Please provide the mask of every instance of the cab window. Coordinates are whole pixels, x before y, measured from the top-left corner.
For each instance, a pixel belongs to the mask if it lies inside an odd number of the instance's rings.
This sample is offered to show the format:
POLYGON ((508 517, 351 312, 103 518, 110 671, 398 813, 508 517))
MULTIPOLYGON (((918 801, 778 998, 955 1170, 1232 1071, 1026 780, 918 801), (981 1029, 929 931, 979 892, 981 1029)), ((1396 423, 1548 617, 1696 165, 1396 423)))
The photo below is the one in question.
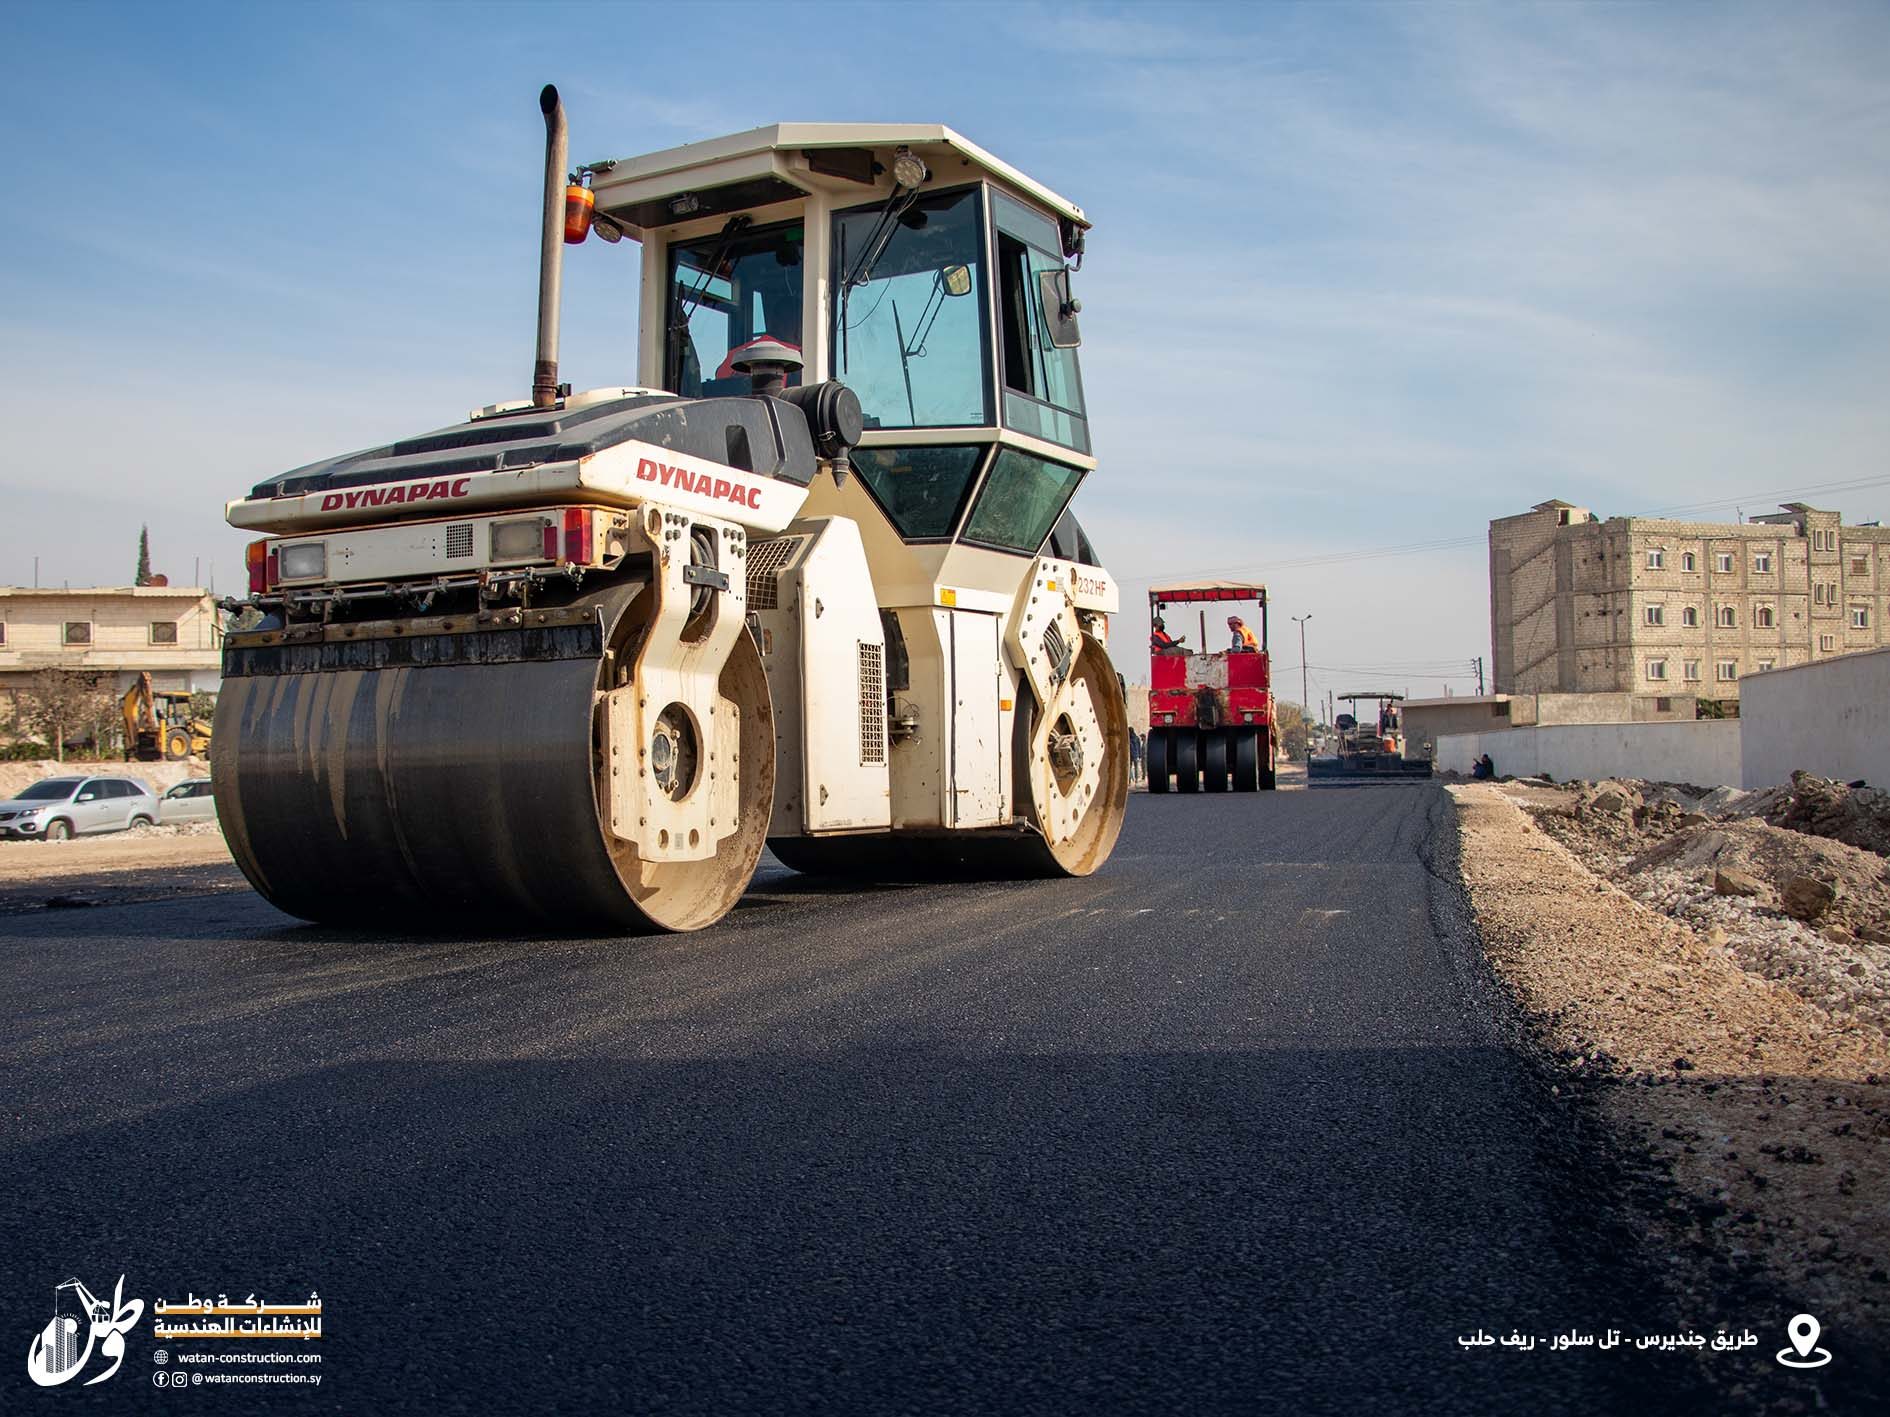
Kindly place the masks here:
MULTIPOLYGON (((742 228, 738 217, 716 235, 671 246, 670 255, 666 383, 669 390, 685 397, 746 395, 751 381, 732 367, 746 347, 765 336, 798 351, 802 349, 802 253, 805 235, 799 222, 758 229, 742 228)), ((787 381, 801 383, 798 370, 787 381)))
POLYGON ((1006 550, 1035 554, 1066 507, 1083 475, 1079 469, 1058 464, 1007 447, 1000 449, 966 523, 962 539, 1006 550))
POLYGON ((942 540, 950 537, 986 447, 962 446, 880 447, 855 449, 851 455, 852 466, 901 536, 908 540, 942 540))
POLYGON ((988 339, 979 187, 971 187, 924 197, 889 213, 883 203, 842 212, 833 219, 834 373, 860 396, 867 428, 982 426, 992 423, 987 387, 988 339))
POLYGON ((999 292, 1000 361, 1006 425, 1084 453, 1090 449, 1076 350, 1054 346, 1041 303, 1041 275, 1064 268, 1056 224, 1000 193, 993 193, 999 292))

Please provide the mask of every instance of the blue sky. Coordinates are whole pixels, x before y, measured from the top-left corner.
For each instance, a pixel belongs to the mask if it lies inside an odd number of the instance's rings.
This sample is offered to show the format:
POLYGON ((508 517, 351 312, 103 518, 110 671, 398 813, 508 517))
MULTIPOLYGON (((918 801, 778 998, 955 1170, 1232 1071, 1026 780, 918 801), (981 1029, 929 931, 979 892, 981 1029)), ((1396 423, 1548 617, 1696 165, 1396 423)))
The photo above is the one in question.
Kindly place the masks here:
MULTIPOLYGON (((625 155, 783 119, 945 121, 1085 206, 1097 223, 1082 276, 1085 374, 1100 467, 1077 506, 1132 604, 1154 576, 1241 570, 1272 584, 1277 632, 1306 611, 1315 690, 1366 678, 1423 693, 1470 689, 1469 659, 1488 652, 1486 521, 1555 495, 1609 514, 1687 507, 1717 518, 1804 493, 1859 520, 1890 508, 1890 6, 1482 5, 325 5, 66 5, 12 11, 0 92, 0 581, 53 583, 127 580, 140 522, 173 581, 214 564, 219 589, 234 589, 243 539, 221 523, 221 502, 273 471, 438 424, 526 389, 534 316, 540 84, 558 82, 572 117, 574 159, 625 155)), ((633 379, 635 251, 587 244, 568 269, 563 372, 579 388, 633 379)), ((1128 615, 1122 659, 1134 665, 1144 617, 1128 615)), ((1278 664, 1297 681, 1297 644, 1277 634, 1278 664)))

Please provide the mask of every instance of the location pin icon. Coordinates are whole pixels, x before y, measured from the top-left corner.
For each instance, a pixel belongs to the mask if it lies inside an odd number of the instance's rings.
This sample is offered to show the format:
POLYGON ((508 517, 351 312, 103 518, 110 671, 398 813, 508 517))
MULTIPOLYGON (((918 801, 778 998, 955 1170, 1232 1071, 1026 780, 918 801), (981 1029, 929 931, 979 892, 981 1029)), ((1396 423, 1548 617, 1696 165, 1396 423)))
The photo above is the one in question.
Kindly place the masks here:
POLYGON ((1818 1320, 1810 1314, 1799 1314, 1791 1319, 1788 1324, 1788 1336, 1794 1348, 1802 1359, 1809 1357, 1818 1339, 1821 1327, 1818 1320))

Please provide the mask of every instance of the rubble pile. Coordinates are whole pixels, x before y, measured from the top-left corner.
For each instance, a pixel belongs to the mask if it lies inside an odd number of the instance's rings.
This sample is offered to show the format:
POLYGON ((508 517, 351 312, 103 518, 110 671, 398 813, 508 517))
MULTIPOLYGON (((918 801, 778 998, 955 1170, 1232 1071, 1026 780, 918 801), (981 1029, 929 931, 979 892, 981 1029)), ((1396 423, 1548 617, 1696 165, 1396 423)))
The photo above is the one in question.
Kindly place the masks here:
POLYGON ((1890 1036, 1890 867, 1882 854, 1846 841, 1844 835, 1865 841, 1882 828, 1881 795, 1800 774, 1789 787, 1754 794, 1617 780, 1584 785, 1527 804, 1538 823, 1588 866, 1642 903, 1696 929, 1714 949, 1724 950, 1744 969, 1785 985, 1811 1004, 1890 1036))
POLYGON ((1750 794, 1755 800, 1745 806, 1745 814, 1761 816, 1772 825, 1837 841, 1876 854, 1890 856, 1890 793, 1868 787, 1852 787, 1800 771, 1793 774, 1790 789, 1775 789, 1763 794, 1750 794))

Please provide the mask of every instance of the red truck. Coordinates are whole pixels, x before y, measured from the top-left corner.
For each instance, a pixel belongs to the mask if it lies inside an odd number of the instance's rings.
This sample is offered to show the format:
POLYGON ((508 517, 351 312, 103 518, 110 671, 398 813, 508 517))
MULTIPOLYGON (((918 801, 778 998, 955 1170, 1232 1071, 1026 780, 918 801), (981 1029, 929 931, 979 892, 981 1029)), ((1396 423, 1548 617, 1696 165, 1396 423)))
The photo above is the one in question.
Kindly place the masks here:
POLYGON ((1267 643, 1267 592, 1264 585, 1203 581, 1150 590, 1151 648, 1147 782, 1149 792, 1209 792, 1275 789, 1279 741, 1267 643), (1169 625, 1165 607, 1196 608, 1194 623, 1169 625), (1257 631, 1236 607, 1257 606, 1257 631), (1185 643, 1191 629, 1201 637, 1193 647, 1185 643), (1209 650, 1214 640, 1230 646, 1224 650, 1209 650))

